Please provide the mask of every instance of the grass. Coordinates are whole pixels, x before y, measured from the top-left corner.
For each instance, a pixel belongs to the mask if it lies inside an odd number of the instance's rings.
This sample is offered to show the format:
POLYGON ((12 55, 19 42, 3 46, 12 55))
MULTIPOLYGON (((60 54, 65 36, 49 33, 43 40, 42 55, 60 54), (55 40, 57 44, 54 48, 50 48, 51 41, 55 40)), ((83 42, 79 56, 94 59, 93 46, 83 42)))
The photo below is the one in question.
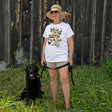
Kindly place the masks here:
MULTIPOLYGON (((112 78, 109 77, 107 73, 102 71, 102 67, 101 67, 97 69, 96 67, 92 66, 77 66, 77 67, 73 69, 74 78, 75 86, 73 86, 71 82, 70 74, 69 72, 70 87, 71 91, 70 98, 72 109, 68 111, 65 110, 64 97, 63 95, 61 83, 59 79, 59 74, 58 77, 58 91, 57 102, 54 104, 52 104, 52 95, 50 90, 50 86, 49 82, 50 82, 49 78, 48 71, 44 71, 43 76, 41 79, 42 87, 42 91, 44 91, 44 95, 41 105, 39 102, 41 101, 37 100, 35 105, 34 103, 33 105, 32 100, 29 106, 25 107, 26 102, 25 100, 21 101, 19 101, 19 97, 22 91, 25 86, 25 70, 24 72, 25 67, 23 67, 18 70, 12 69, 9 71, 4 71, 0 72, 0 112, 112 112, 112 78)), ((42 68, 40 66, 40 73, 42 68)))

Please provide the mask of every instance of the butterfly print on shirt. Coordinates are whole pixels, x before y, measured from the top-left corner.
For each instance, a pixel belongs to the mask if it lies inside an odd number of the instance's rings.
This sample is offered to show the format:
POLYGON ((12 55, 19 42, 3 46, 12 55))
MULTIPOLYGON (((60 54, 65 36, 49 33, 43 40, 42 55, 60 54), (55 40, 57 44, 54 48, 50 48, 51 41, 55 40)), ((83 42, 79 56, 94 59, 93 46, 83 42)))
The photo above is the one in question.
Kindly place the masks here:
POLYGON ((51 46, 56 46, 58 48, 60 44, 61 40, 60 36, 62 32, 63 31, 56 28, 51 28, 50 30, 50 34, 48 40, 48 44, 53 45, 51 46))

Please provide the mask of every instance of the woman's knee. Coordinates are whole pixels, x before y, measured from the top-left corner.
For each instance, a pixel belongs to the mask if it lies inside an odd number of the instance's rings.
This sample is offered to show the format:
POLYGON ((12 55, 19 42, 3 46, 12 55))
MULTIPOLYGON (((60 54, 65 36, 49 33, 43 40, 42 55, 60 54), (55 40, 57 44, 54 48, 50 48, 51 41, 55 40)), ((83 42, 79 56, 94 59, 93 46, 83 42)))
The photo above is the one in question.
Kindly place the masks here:
POLYGON ((50 78, 50 82, 51 81, 57 80, 57 72, 56 71, 52 72, 54 71, 49 71, 50 78))
POLYGON ((68 80, 68 67, 63 67, 63 68, 59 70, 60 74, 60 79, 62 83, 69 83, 68 80))
POLYGON ((50 75, 50 81, 54 81, 57 80, 57 77, 53 75, 50 75))
POLYGON ((67 74, 66 76, 61 76, 60 78, 61 82, 66 84, 69 83, 67 74))

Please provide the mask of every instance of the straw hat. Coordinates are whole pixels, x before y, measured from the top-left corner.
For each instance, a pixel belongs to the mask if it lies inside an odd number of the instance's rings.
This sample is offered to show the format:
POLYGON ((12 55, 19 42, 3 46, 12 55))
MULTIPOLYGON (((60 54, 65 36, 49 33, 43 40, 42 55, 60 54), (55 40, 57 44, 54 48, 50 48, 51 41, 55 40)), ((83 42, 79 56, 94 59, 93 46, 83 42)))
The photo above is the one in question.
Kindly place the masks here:
POLYGON ((65 12, 63 11, 62 10, 61 6, 57 4, 55 4, 51 6, 51 10, 45 15, 49 18, 52 19, 51 16, 51 11, 59 11, 62 16, 62 19, 66 18, 65 17, 65 12))

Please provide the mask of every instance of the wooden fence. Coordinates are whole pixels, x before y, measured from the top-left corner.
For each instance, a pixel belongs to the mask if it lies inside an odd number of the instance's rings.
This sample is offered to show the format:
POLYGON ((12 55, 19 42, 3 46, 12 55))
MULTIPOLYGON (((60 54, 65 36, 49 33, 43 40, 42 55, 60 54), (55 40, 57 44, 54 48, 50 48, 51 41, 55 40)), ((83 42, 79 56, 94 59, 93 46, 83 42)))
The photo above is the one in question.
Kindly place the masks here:
POLYGON ((52 22, 45 16, 46 14, 50 9, 51 5, 56 3, 61 5, 64 11, 65 11, 71 14, 71 15, 66 18, 66 22, 68 22, 71 26, 75 33, 74 40, 74 58, 73 56, 74 63, 78 63, 82 64, 94 61, 99 61, 101 57, 105 57, 108 53, 112 56, 112 6, 112 0, 23 0, 1 0, 0 9, 0 47, 1 51, 0 56, 0 61, 6 61, 7 64, 19 64, 24 63, 30 60, 34 60, 38 63, 40 63, 41 59, 41 55, 42 49, 43 39, 42 35, 46 25, 52 22))

